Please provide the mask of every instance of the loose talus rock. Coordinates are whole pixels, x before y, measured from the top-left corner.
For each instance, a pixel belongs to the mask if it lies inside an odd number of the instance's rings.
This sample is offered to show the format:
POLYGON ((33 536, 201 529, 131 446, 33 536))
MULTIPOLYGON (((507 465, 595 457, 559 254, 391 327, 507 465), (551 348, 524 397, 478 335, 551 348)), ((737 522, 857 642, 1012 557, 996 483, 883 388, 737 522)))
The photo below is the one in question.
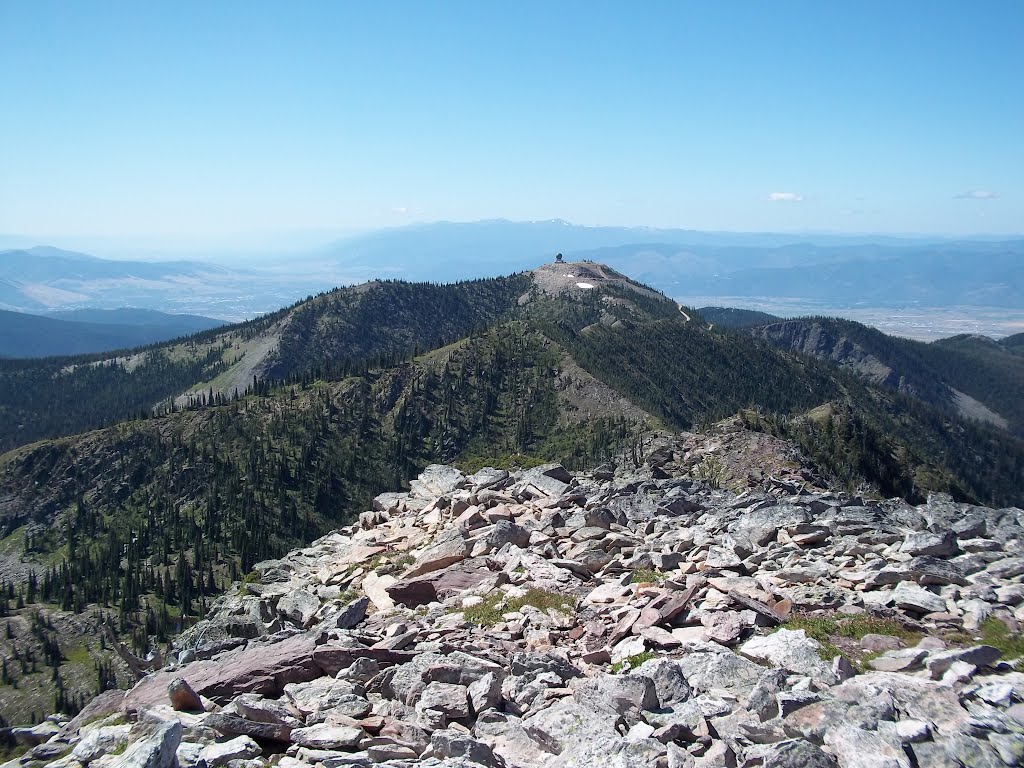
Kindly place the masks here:
POLYGON ((176 663, 143 679, 128 695, 107 693, 75 721, 15 730, 30 750, 3 768, 266 766, 481 766, 694 767, 1014 766, 1024 764, 1024 675, 1009 655, 1024 617, 1024 511, 963 505, 937 494, 921 505, 851 497, 808 482, 817 476, 794 463, 795 449, 775 439, 731 428, 711 435, 684 435, 652 446, 650 464, 573 475, 555 464, 515 473, 487 469, 468 476, 453 467, 431 466, 403 493, 382 494, 355 524, 256 569, 262 582, 235 585, 197 626, 176 640, 176 663), (742 487, 714 489, 687 472, 706 456, 742 451, 771 463, 742 487))

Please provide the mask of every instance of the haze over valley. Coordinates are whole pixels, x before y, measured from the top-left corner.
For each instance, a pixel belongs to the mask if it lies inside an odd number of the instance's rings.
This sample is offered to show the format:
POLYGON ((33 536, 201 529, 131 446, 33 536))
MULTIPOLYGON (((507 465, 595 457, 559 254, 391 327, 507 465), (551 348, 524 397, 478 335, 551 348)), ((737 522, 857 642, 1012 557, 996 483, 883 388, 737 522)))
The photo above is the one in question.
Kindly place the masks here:
POLYGON ((559 220, 532 222, 493 220, 462 223, 443 222, 380 230, 300 252, 249 259, 237 253, 218 262, 113 260, 47 247, 0 250, 0 309, 23 312, 144 306, 166 312, 204 315, 231 321, 250 319, 333 287, 376 279, 452 281, 469 277, 488 277, 530 269, 562 252, 566 258, 601 261, 637 277, 680 302, 698 306, 721 305, 758 309, 786 316, 825 315, 852 318, 894 334, 927 340, 967 332, 1001 338, 1024 329, 1024 239, 963 241, 944 238, 905 239, 871 236, 752 234, 612 227, 583 227, 559 220))

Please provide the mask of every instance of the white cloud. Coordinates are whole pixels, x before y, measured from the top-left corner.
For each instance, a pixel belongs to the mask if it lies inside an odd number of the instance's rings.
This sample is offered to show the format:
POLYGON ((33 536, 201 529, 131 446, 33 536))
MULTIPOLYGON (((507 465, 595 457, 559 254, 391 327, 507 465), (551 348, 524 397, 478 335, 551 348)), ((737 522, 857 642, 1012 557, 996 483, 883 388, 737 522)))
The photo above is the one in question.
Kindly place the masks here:
POLYGON ((994 192, 989 190, 982 190, 971 190, 954 196, 957 199, 991 200, 997 198, 998 195, 994 192))
POLYGON ((792 192, 773 192, 768 195, 768 200, 775 202, 802 202, 804 199, 802 195, 792 192))
POLYGON ((416 216, 421 215, 424 211, 423 209, 417 206, 403 206, 394 206, 391 210, 392 214, 400 216, 416 216))

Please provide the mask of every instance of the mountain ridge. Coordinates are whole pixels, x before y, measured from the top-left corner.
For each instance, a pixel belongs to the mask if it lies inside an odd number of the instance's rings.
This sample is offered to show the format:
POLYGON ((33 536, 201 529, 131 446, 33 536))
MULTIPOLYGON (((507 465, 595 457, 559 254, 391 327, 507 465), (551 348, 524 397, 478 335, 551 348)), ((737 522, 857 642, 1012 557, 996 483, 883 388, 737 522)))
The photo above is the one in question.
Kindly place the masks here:
MULTIPOLYGON (((555 460, 572 469, 632 462, 649 451, 656 434, 697 428, 735 414, 735 424, 771 440, 791 440, 811 463, 808 476, 868 498, 883 496, 924 503, 931 491, 950 492, 958 501, 1019 505, 1024 443, 1004 433, 960 419, 905 394, 872 386, 830 364, 777 348, 745 333, 707 328, 697 313, 599 263, 549 263, 536 272, 450 286, 383 282, 325 293, 260 319, 119 358, 46 361, 5 371, 25 397, 38 401, 48 379, 77 394, 73 404, 84 409, 90 396, 114 424, 90 432, 26 444, 0 456, 0 592, 28 606, 18 616, 58 605, 63 616, 96 609, 128 656, 145 657, 207 612, 216 596, 262 560, 277 557, 349 521, 380 492, 402 492, 431 462, 457 462, 469 472, 484 466, 530 466, 555 460), (259 377, 236 395, 207 385, 228 370, 243 345, 288 322, 295 334, 276 358, 283 375, 259 377), (134 421, 111 417, 119 397, 133 393, 133 403, 168 401, 168 392, 195 392, 181 407, 136 408, 134 421)), ((700 465, 703 480, 726 482, 721 456, 700 465)), ((51 404, 46 411, 68 418, 51 404)))
POLYGON ((941 409, 991 423, 1019 436, 1024 435, 1024 413, 1020 405, 1024 387, 1024 364, 1005 343, 985 337, 960 335, 927 343, 887 336, 879 331, 851 321, 834 318, 812 317, 783 320, 752 326, 747 332, 777 346, 821 359, 826 359, 851 370, 867 381, 910 394, 941 409))

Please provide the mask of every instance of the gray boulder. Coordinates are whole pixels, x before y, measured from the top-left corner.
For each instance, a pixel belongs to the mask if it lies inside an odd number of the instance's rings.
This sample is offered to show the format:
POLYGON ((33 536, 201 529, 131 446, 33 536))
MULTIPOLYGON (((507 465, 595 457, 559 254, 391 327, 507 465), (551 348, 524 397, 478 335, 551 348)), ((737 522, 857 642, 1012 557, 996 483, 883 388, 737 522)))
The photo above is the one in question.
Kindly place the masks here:
POLYGON ((176 764, 176 751, 181 740, 182 732, 182 724, 175 720, 143 724, 140 728, 146 735, 141 739, 129 745, 125 752, 111 762, 111 768, 174 768, 176 764))
POLYGON ((770 662, 775 665, 812 678, 826 685, 832 685, 839 682, 830 665, 824 662, 821 657, 821 645, 802 630, 791 630, 781 629, 773 634, 755 637, 740 646, 740 652, 748 658, 770 662))
POLYGON ((278 612, 281 616, 303 628, 310 626, 321 604, 320 599, 305 589, 294 589, 279 599, 277 607, 278 612))
POLYGON ((262 749, 252 738, 242 735, 228 741, 208 745, 201 750, 198 758, 212 768, 226 765, 233 760, 244 760, 259 757, 262 753, 262 749))
POLYGON ((618 675, 604 675, 588 679, 575 689, 573 697, 576 702, 586 708, 598 708, 612 712, 618 718, 623 718, 628 725, 632 725, 640 719, 642 712, 656 710, 659 706, 657 691, 654 681, 649 677, 640 674, 618 675))
POLYGON ((630 674, 637 676, 648 678, 653 681, 659 707, 664 708, 689 699, 692 693, 681 666, 673 660, 665 659, 652 659, 645 662, 630 674))
POLYGON ((938 557, 951 557, 959 552, 956 541, 956 536, 953 531, 948 530, 941 533, 921 532, 910 533, 906 536, 901 547, 901 552, 916 556, 920 555, 938 557))

